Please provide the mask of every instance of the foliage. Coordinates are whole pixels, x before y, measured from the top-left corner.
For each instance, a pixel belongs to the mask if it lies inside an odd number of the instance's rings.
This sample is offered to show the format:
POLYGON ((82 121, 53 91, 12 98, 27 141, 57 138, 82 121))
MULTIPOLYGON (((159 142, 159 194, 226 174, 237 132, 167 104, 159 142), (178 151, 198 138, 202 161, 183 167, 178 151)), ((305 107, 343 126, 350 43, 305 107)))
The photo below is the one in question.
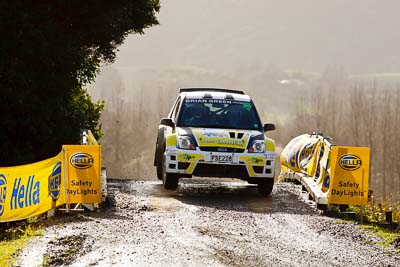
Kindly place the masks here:
POLYGON ((101 101, 93 105, 83 86, 93 80, 102 62, 113 62, 117 48, 129 33, 143 33, 143 29, 158 23, 155 15, 160 9, 159 0, 120 0, 110 1, 92 0, 50 1, 17 0, 0 2, 0 88, 1 92, 0 105, 0 120, 2 124, 0 135, 0 166, 23 164, 43 159, 58 153, 63 143, 77 143, 81 129, 91 129, 99 138, 100 130, 97 126, 103 106, 101 101))
POLYGON ((349 208, 359 214, 363 214, 364 218, 371 223, 386 223, 386 212, 392 211, 392 221, 400 224, 400 202, 387 198, 388 199, 375 201, 375 202, 371 201, 364 207, 352 206, 349 208))

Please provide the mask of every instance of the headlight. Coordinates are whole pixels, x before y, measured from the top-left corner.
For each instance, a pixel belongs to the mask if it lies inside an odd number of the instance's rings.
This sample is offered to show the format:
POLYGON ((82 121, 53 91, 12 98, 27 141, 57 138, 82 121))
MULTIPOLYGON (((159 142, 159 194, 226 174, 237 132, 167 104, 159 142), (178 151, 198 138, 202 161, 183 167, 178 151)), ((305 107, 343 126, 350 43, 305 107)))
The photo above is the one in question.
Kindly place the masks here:
POLYGON ((178 138, 177 147, 182 149, 186 149, 195 150, 195 145, 191 138, 187 136, 179 136, 178 138))
POLYGON ((249 149, 249 153, 264 153, 265 151, 265 142, 262 140, 257 140, 255 141, 254 141, 252 145, 249 149))

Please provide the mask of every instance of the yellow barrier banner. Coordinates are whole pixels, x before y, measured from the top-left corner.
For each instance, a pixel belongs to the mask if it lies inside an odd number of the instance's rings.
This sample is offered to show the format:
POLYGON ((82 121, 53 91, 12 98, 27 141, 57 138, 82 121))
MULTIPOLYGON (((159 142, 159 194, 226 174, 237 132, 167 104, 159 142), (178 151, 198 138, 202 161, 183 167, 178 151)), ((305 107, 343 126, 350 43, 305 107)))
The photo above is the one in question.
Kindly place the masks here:
POLYGON ((85 146, 79 145, 64 145, 63 147, 67 181, 67 191, 66 200, 68 204, 73 203, 101 203, 102 199, 101 190, 101 146, 97 145, 89 145, 85 146))
POLYGON ((62 164, 62 152, 55 157, 35 163, 13 167, 0 168, 0 222, 20 220, 39 215, 57 207, 65 203, 65 188, 63 183, 62 164))
POLYGON ((332 161, 331 166, 331 184, 328 199, 329 204, 335 204, 366 205, 368 200, 368 183, 370 159, 370 148, 366 147, 353 147, 333 146, 331 153, 331 157, 332 161))
POLYGON ((19 166, 0 168, 0 222, 4 222, 22 220, 31 217, 37 216, 62 205, 67 204, 79 203, 88 204, 101 203, 102 199, 101 182, 101 146, 97 145, 90 146, 74 145, 63 146, 63 151, 53 158, 30 164, 19 166))
POLYGON ((288 144, 283 150, 280 157, 280 162, 284 169, 289 169, 295 172, 302 173, 312 177, 316 170, 316 166, 321 148, 321 145, 323 140, 320 136, 304 134, 297 137, 291 140, 288 144))
POLYGON ((288 144, 282 151, 280 159, 282 169, 281 178, 290 172, 301 173, 313 179, 321 192, 318 197, 326 197, 328 204, 361 205, 366 205, 368 200, 368 187, 370 156, 370 149, 366 147, 355 147, 333 146, 325 140, 323 136, 315 134, 303 134, 291 140, 288 144))

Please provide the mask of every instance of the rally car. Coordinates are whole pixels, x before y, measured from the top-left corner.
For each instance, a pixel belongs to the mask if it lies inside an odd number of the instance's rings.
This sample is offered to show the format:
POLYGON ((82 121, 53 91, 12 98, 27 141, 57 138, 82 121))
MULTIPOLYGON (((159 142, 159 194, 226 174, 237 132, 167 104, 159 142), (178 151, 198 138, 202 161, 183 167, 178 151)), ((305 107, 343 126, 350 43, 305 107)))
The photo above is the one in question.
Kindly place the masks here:
POLYGON ((155 152, 154 165, 157 171, 157 176, 163 183, 165 189, 177 189, 179 178, 204 177, 237 178, 257 185, 260 193, 268 196, 272 191, 274 182, 275 144, 273 140, 265 137, 265 132, 275 130, 275 124, 266 124, 262 125, 259 116, 252 100, 242 91, 225 89, 205 88, 187 88, 181 90, 167 117, 162 119, 159 126, 155 152))

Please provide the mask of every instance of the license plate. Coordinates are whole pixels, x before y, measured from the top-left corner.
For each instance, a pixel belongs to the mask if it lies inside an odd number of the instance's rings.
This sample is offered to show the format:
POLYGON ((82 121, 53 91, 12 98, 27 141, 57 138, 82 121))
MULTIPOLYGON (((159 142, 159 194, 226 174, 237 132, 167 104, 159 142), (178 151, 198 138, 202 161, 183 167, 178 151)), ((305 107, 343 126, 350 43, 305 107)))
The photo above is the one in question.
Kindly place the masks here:
POLYGON ((211 161, 214 162, 229 163, 227 162, 232 163, 233 161, 233 156, 231 155, 211 155, 211 161))

